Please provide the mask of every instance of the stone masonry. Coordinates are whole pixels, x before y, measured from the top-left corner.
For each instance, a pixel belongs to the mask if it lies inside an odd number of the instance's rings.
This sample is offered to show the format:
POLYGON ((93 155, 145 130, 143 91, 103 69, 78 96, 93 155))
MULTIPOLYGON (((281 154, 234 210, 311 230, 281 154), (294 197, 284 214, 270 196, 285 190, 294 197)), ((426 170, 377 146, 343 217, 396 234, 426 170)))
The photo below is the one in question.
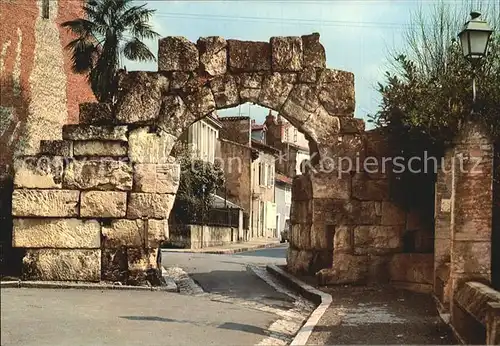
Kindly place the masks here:
POLYGON ((161 242, 168 237, 168 219, 178 186, 180 173, 179 167, 172 163, 163 149, 168 146, 168 138, 144 126, 130 127, 124 124, 117 125, 111 106, 95 103, 80 104, 80 125, 64 125, 62 131, 63 140, 42 141, 40 155, 18 157, 15 162, 14 189, 12 198, 13 230, 13 246, 25 248, 26 254, 23 260, 23 274, 26 279, 81 281, 118 281, 130 284, 140 284, 156 276, 158 250, 161 242))
MULTIPOLYGON (((24 273, 27 278, 59 280, 116 280, 134 282, 142 281, 149 269, 157 269, 157 250, 160 241, 166 237, 168 216, 174 200, 178 182, 178 167, 172 164, 169 154, 176 140, 191 124, 218 109, 230 108, 246 102, 258 104, 278 112, 306 135, 317 151, 317 159, 336 152, 347 143, 358 141, 364 129, 363 122, 354 118, 354 74, 326 68, 326 55, 317 33, 300 37, 274 37, 268 42, 226 40, 220 37, 200 38, 196 44, 182 37, 166 37, 159 41, 158 72, 123 72, 119 74, 117 102, 113 105, 90 103, 80 105, 80 124, 63 126, 63 140, 42 142, 40 155, 18 158, 15 171, 15 189, 13 196, 14 233, 13 245, 28 249, 24 261, 24 273), (41 155, 50 157, 41 164, 41 155), (336 141, 343 133, 344 143, 336 141)), ((338 191, 320 187, 332 180, 326 175, 316 182, 322 199, 334 198, 338 191)), ((310 226, 321 230, 325 224, 323 218, 315 218, 310 226)))

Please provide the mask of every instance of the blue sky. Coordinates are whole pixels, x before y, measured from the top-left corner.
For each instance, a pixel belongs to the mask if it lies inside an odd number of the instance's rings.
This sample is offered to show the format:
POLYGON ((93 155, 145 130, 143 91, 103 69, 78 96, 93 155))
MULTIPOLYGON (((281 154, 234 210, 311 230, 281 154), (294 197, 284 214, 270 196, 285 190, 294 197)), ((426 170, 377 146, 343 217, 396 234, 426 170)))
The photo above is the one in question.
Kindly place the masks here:
MULTIPOLYGON (((228 38, 245 40, 268 41, 271 36, 293 36, 319 32, 327 54, 327 64, 329 68, 351 71, 355 74, 356 98, 356 117, 366 119, 367 114, 376 113, 380 98, 376 88, 376 83, 383 80, 383 75, 387 67, 389 51, 404 48, 404 32, 410 21, 410 14, 421 6, 426 10, 433 6, 433 1, 392 0, 306 1, 275 1, 269 0, 249 1, 147 1, 149 7, 156 9, 153 21, 155 29, 163 36, 184 36, 194 42, 201 36, 221 36, 228 38)), ((260 107, 243 105, 240 113, 249 114, 258 121, 262 121, 268 111, 260 107)), ((127 70, 156 70, 156 63, 146 63, 126 62, 127 70)), ((223 115, 235 115, 239 113, 238 109, 223 111, 223 115)), ((156 55, 157 43, 152 41, 147 43, 156 55)), ((451 6, 460 5, 460 1, 450 1, 451 6)))

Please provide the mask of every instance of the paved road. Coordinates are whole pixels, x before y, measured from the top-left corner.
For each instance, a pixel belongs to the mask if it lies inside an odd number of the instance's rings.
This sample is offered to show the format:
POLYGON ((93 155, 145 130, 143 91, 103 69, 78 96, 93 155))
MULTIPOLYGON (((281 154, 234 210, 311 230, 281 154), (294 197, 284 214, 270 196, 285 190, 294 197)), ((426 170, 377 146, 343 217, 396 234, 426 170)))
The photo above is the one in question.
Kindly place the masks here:
POLYGON ((174 293, 138 291, 115 291, 32 289, 1 289, 1 345, 211 345, 244 345, 269 344, 282 345, 289 342, 313 307, 300 299, 295 299, 285 290, 278 292, 247 268, 248 264, 253 265, 257 273, 265 278, 265 270, 257 266, 261 264, 276 263, 281 264, 285 262, 286 247, 229 255, 176 254, 163 253, 162 265, 178 265, 192 275, 201 285, 206 293, 199 293, 194 295, 174 293))
POLYGON ((169 345, 230 345, 234 344, 251 345, 259 343, 266 335, 266 329, 277 317, 273 314, 245 307, 213 301, 207 297, 194 297, 171 293, 140 291, 102 291, 84 290, 18 289, 1 289, 1 345, 169 345))

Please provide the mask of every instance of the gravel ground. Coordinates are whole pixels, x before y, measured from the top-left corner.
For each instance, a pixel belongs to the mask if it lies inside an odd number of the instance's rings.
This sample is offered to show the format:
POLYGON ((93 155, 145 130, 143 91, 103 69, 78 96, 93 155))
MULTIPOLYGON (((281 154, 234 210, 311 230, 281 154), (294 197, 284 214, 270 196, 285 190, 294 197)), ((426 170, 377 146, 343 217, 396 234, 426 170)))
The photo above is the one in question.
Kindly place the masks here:
POLYGON ((338 286, 331 288, 320 288, 324 291, 332 295, 333 302, 323 316, 310 337, 308 344, 313 345, 364 344, 380 345, 385 344, 421 344, 444 345, 457 344, 448 327, 439 317, 432 296, 386 287, 366 287, 338 286))

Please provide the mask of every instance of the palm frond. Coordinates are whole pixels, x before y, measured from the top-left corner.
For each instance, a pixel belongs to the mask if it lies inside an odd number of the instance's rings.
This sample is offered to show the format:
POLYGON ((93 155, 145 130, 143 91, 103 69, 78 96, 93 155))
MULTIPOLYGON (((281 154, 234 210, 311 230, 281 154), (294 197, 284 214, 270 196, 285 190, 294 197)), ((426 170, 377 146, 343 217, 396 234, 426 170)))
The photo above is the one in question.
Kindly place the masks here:
POLYGON ((154 39, 160 36, 157 32, 153 30, 152 26, 146 22, 136 22, 132 27, 130 30, 131 34, 136 37, 142 39, 154 39))
POLYGON ((68 21, 62 23, 61 26, 68 29, 74 33, 75 34, 81 37, 87 37, 92 34, 92 31, 95 30, 96 26, 97 25, 92 22, 82 18, 79 18, 74 20, 68 21))
POLYGON ((72 50, 72 68, 73 72, 81 74, 84 73, 88 73, 93 67, 95 59, 99 52, 98 47, 91 41, 80 37, 76 39, 71 41, 65 48, 72 50))
POLYGON ((125 44, 123 48, 123 53, 126 58, 130 60, 149 61, 155 61, 156 59, 154 55, 144 43, 137 38, 133 38, 125 44))

